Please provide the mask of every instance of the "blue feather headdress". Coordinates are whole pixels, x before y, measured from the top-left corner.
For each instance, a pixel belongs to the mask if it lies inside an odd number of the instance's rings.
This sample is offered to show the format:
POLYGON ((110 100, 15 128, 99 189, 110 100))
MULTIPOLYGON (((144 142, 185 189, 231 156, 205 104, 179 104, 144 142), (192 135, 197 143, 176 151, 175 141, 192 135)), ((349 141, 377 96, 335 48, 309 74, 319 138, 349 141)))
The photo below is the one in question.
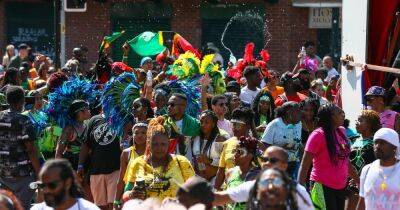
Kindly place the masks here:
POLYGON ((186 95, 187 99, 186 114, 187 114, 195 118, 199 116, 201 110, 200 101, 200 89, 198 85, 198 77, 200 77, 201 76, 196 76, 189 80, 174 80, 162 83, 156 86, 155 89, 162 88, 169 96, 174 93, 180 93, 186 95))
POLYGON ((114 78, 104 85, 103 94, 101 98, 101 103, 103 107, 103 112, 111 128, 117 135, 122 136, 123 134, 123 129, 127 121, 128 122, 133 122, 133 117, 131 113, 132 104, 135 99, 140 97, 140 85, 136 83, 136 79, 134 74, 130 73, 124 73, 114 78))
POLYGON ((96 88, 96 84, 91 83, 89 80, 81 79, 77 77, 73 77, 63 83, 63 85, 48 95, 48 103, 45 109, 45 111, 48 115, 59 127, 63 128, 67 125, 71 125, 75 121, 69 116, 68 111, 70 106, 73 101, 79 99, 84 100, 90 104, 96 103, 96 99, 101 92, 96 88))

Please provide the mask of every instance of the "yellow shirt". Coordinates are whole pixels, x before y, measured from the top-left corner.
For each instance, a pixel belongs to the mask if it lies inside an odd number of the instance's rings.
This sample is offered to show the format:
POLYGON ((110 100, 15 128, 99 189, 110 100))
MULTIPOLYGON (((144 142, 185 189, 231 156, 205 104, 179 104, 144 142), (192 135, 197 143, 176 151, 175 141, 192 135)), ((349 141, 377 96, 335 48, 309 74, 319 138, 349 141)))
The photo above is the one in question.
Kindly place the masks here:
POLYGON ((225 170, 235 167, 234 154, 235 156, 234 151, 239 142, 237 138, 236 137, 232 137, 224 142, 223 144, 223 148, 221 153, 219 165, 220 168, 225 168, 225 170))
POLYGON ((168 197, 175 197, 180 185, 184 183, 187 179, 195 175, 193 168, 189 161, 186 157, 178 155, 174 155, 171 162, 170 161, 164 174, 161 174, 162 170, 162 167, 154 168, 145 161, 144 156, 141 156, 135 159, 129 167, 127 168, 125 176, 126 176, 128 182, 134 183, 138 179, 144 179, 146 184, 146 192, 148 197, 155 197, 161 200, 168 197), (155 176, 157 177, 155 180, 155 176))
POLYGON ((130 147, 131 151, 129 157, 128 161, 129 160, 125 173, 124 178, 125 179, 123 179, 126 184, 127 182, 127 176, 128 172, 127 174, 128 169, 132 166, 131 165, 136 158, 140 156, 137 154, 135 146, 134 145, 130 147))

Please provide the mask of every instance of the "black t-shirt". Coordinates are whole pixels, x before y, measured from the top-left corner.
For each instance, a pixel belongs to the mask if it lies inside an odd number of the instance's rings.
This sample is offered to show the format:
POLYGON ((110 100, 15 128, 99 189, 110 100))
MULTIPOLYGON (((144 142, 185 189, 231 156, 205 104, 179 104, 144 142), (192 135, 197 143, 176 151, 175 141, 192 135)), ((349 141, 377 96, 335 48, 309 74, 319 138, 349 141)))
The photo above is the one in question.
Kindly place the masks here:
POLYGON ((113 132, 111 130, 102 115, 97 115, 92 117, 88 123, 87 136, 87 141, 86 143, 91 150, 90 171, 90 175, 103 174, 108 174, 120 169, 120 157, 121 151, 119 143, 119 137, 113 132))

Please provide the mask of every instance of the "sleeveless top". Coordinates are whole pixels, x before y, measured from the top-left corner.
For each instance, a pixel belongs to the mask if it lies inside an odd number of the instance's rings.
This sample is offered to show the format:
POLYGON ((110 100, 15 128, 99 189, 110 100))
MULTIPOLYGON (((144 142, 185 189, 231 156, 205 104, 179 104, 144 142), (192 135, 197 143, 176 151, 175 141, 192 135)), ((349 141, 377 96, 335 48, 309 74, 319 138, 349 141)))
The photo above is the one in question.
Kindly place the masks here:
POLYGON ((380 120, 382 127, 394 129, 396 117, 397 116, 397 112, 390 110, 385 110, 384 112, 380 113, 380 120))

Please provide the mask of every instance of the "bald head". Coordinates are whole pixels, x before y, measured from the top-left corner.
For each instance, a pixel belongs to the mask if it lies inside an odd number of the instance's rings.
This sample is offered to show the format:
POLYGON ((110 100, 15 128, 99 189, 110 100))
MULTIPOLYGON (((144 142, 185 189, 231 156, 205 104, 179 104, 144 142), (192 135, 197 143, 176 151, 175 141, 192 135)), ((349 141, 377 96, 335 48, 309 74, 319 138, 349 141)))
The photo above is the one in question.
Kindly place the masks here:
POLYGON ((326 69, 330 70, 329 69, 333 68, 333 61, 331 57, 329 56, 325 56, 323 59, 323 65, 326 69))
POLYGON ((288 154, 285 149, 282 148, 277 146, 269 146, 265 151, 263 155, 263 160, 262 167, 263 169, 270 168, 277 168, 283 171, 286 171, 288 166, 288 154))

